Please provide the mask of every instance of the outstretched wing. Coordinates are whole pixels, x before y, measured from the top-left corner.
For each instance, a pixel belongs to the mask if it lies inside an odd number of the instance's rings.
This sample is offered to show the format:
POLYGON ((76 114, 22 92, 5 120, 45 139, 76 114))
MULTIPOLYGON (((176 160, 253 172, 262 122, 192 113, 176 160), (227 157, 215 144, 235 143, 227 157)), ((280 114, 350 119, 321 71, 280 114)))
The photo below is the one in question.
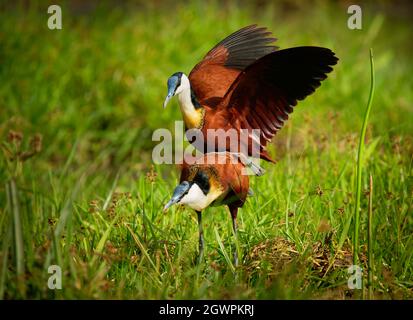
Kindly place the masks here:
POLYGON ((298 100, 302 100, 314 92, 316 88, 320 86, 322 80, 327 79, 327 73, 332 71, 332 66, 336 64, 338 60, 333 52, 327 48, 313 47, 298 47, 277 51, 265 56, 249 66, 238 76, 217 108, 226 108, 233 118, 231 123, 240 123, 242 128, 249 129, 260 129, 261 134, 260 141, 263 148, 283 125, 292 111, 298 100))
POLYGON ((258 59, 276 50, 277 47, 269 45, 277 39, 270 37, 271 33, 265 28, 260 28, 255 25, 251 25, 243 28, 230 35, 219 43, 207 53, 203 60, 196 65, 192 70, 189 76, 191 87, 194 91, 196 96, 199 101, 203 101, 210 98, 223 97, 239 74, 243 70, 258 59))

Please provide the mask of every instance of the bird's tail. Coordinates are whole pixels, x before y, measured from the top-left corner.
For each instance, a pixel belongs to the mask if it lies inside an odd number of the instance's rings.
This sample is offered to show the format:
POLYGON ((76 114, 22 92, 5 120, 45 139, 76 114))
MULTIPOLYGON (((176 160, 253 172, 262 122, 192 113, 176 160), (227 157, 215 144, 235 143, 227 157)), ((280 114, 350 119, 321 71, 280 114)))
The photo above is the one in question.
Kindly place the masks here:
POLYGON ((235 153, 237 154, 232 154, 237 157, 240 162, 246 167, 250 169, 256 176, 262 176, 265 172, 265 170, 258 165, 260 164, 255 163, 255 162, 245 155, 241 153, 235 153))

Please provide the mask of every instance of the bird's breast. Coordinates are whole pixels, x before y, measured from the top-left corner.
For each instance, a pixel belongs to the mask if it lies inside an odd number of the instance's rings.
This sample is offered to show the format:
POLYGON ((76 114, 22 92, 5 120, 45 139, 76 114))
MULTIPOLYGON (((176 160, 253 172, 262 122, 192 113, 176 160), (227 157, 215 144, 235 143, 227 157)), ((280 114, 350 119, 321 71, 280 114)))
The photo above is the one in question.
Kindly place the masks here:
POLYGON ((188 112, 181 109, 184 121, 185 124, 188 129, 200 129, 203 127, 204 121, 205 110, 202 108, 201 108, 188 112))

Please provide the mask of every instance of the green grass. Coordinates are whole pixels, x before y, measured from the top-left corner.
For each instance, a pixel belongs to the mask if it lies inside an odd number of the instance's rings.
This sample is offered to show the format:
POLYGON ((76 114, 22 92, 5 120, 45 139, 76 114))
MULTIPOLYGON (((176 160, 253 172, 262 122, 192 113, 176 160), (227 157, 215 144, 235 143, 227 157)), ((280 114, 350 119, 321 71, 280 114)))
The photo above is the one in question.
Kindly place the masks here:
POLYGON ((154 299, 158 298, 267 299, 351 298, 363 296, 347 288, 347 267, 352 264, 354 216, 356 203, 357 149, 370 87, 369 48, 373 48, 376 77, 374 102, 366 132, 360 202, 359 257, 367 284, 367 258, 372 254, 372 294, 374 298, 400 299, 413 297, 413 222, 412 211, 413 97, 411 76, 413 69, 409 47, 412 26, 402 18, 398 19, 373 5, 363 7, 363 30, 347 30, 347 7, 320 2, 304 5, 227 3, 223 8, 215 2, 194 1, 186 5, 173 2, 168 5, 143 4, 112 8, 108 3, 88 12, 63 4, 63 31, 47 30, 47 8, 41 4, 27 8, 22 5, 7 6, 0 14, 0 135, 5 155, 27 150, 25 161, 0 159, 0 298, 69 299, 77 298, 154 299), (233 274, 232 255, 235 248, 230 216, 227 208, 210 208, 204 213, 205 263, 197 265, 198 230, 196 213, 178 206, 163 214, 162 209, 178 180, 178 170, 170 165, 151 165, 152 132, 159 127, 173 128, 180 115, 176 100, 163 111, 167 77, 177 71, 187 72, 218 41, 236 29, 252 23, 267 26, 277 36, 279 46, 319 45, 332 48, 340 59, 339 64, 315 94, 299 104, 291 118, 269 148, 278 161, 277 165, 264 164, 266 175, 251 179, 254 194, 239 212, 239 235, 240 267, 233 274), (61 266, 63 275, 62 290, 49 290, 47 267, 52 264, 61 266), (368 252, 369 175, 374 179, 372 242, 368 252), (23 133, 21 143, 18 135, 10 142, 9 130, 23 133), (42 134, 41 151, 39 138, 34 138, 36 133, 42 134))

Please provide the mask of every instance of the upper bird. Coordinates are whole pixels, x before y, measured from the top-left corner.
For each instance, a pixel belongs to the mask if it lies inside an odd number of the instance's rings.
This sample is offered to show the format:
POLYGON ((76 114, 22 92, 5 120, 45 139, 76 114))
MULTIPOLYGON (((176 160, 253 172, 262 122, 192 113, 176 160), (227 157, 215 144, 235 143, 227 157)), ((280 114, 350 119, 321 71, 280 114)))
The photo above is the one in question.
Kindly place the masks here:
POLYGON ((173 96, 177 94, 183 119, 187 129, 200 129, 204 139, 201 151, 232 151, 230 142, 226 141, 224 147, 217 147, 215 139, 206 139, 208 129, 222 129, 226 131, 233 129, 239 134, 242 128, 248 130, 248 139, 240 139, 239 150, 248 151, 248 156, 255 156, 253 144, 258 145, 258 158, 273 162, 265 148, 267 144, 282 126, 298 101, 313 93, 332 70, 338 59, 330 49, 318 47, 305 46, 279 50, 273 44, 276 40, 266 28, 251 25, 238 30, 220 42, 208 52, 201 62, 194 67, 188 76, 181 72, 174 73, 168 80, 168 93, 164 103, 164 108, 173 96), (252 131, 252 129, 259 130, 258 135, 252 131))

